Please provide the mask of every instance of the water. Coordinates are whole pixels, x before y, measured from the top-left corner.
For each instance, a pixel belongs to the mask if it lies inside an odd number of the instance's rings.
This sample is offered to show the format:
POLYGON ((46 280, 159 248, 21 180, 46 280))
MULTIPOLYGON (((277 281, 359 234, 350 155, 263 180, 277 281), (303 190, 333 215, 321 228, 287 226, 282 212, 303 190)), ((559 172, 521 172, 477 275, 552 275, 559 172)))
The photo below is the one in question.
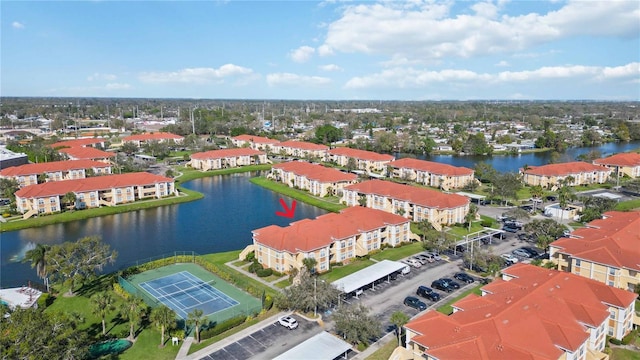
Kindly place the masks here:
MULTIPOLYGON (((482 162, 490 164, 497 170, 501 172, 516 172, 525 165, 532 166, 547 165, 551 159, 551 152, 540 152, 538 153, 529 153, 517 155, 474 156, 435 155, 431 156, 418 156, 420 159, 444 163, 456 166, 461 166, 473 169, 477 163, 482 162)), ((640 148, 640 141, 629 142, 607 143, 597 147, 587 147, 571 148, 561 154, 558 162, 564 162, 575 161, 578 156, 595 150, 599 151, 603 157, 640 148)), ((406 157, 406 154, 394 154, 398 158, 406 157)))
POLYGON ((228 251, 241 249, 252 242, 252 230, 273 224, 285 226, 291 222, 306 218, 314 218, 327 212, 315 207, 298 202, 293 220, 274 215, 282 209, 278 199, 282 198, 291 205, 292 199, 262 188, 249 182, 250 174, 236 174, 199 179, 186 183, 185 187, 201 192, 206 198, 194 202, 137 211, 36 228, 22 230, 0 234, 0 287, 22 286, 29 281, 39 282, 34 269, 28 264, 14 261, 35 244, 55 244, 97 234, 102 236, 103 241, 119 252, 117 262, 103 269, 108 273, 134 261, 177 251, 193 251, 202 254, 228 251))

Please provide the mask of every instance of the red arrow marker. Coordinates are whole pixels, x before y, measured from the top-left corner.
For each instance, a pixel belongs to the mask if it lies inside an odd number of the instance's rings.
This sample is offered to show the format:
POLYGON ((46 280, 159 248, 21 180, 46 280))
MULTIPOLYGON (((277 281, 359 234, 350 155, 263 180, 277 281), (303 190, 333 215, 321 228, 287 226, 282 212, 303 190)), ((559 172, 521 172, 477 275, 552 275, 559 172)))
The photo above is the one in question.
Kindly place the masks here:
POLYGON ((280 211, 276 211, 276 215, 285 217, 289 218, 293 218, 295 213, 296 204, 296 200, 293 200, 293 201, 290 209, 288 206, 285 202, 281 197, 280 201, 280 205, 281 204, 284 210, 284 212, 280 211))

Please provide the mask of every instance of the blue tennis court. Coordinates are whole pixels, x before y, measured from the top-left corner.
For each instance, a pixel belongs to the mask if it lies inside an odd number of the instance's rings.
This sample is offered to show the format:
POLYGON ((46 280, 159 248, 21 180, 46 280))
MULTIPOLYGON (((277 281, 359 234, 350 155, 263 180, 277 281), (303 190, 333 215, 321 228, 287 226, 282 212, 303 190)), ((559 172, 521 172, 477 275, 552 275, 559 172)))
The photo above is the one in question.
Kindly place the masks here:
POLYGON ((175 311, 181 318, 186 319, 187 314, 198 308, 203 311, 203 315, 206 316, 239 304, 239 302, 230 297, 213 287, 213 281, 208 283, 193 275, 187 271, 183 271, 145 282, 139 285, 152 296, 162 303, 175 311))

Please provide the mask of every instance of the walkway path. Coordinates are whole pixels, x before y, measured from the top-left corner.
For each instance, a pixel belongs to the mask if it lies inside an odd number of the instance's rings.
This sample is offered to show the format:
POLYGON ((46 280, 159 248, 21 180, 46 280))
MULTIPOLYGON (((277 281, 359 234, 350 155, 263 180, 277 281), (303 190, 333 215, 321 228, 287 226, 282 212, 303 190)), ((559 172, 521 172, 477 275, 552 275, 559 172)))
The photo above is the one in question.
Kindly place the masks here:
MULTIPOLYGON (((279 288, 272 283, 267 281, 263 278, 258 277, 256 274, 248 272, 248 271, 244 269, 233 264, 235 262, 239 260, 234 260, 226 263, 224 264, 226 265, 242 273, 242 274, 260 282, 267 286, 268 286, 275 290, 279 292, 283 291, 281 290, 283 289, 279 288)), ((282 281, 282 277, 278 279, 274 280, 274 282, 282 281)))

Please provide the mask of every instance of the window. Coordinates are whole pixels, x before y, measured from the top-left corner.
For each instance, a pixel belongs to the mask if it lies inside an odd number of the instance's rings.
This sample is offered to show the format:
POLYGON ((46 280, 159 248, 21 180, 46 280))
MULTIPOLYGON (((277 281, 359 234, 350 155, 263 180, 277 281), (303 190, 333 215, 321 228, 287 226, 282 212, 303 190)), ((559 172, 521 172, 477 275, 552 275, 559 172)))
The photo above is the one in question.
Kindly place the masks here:
POLYGON ((611 319, 615 319, 616 314, 615 311, 616 310, 612 310, 611 309, 609 318, 611 319))
POLYGON ((320 251, 320 257, 324 257, 326 256, 326 252, 324 249, 320 251))
POLYGON ((608 335, 611 336, 615 335, 614 334, 614 330, 613 327, 609 327, 608 331, 608 335))
POLYGON ((320 269, 322 270, 326 270, 327 267, 325 262, 324 262, 320 265, 320 269))
POLYGON ((608 283, 608 285, 614 287, 614 281, 610 280, 606 283, 608 283))
POLYGON ((344 240, 340 242, 340 247, 342 248, 346 248, 346 240, 345 242, 344 240))
POLYGON ((609 275, 615 275, 615 273, 616 269, 614 268, 609 268, 609 275))
POLYGON ((575 259, 575 265, 576 267, 580 267, 581 265, 581 260, 579 259, 575 259))

